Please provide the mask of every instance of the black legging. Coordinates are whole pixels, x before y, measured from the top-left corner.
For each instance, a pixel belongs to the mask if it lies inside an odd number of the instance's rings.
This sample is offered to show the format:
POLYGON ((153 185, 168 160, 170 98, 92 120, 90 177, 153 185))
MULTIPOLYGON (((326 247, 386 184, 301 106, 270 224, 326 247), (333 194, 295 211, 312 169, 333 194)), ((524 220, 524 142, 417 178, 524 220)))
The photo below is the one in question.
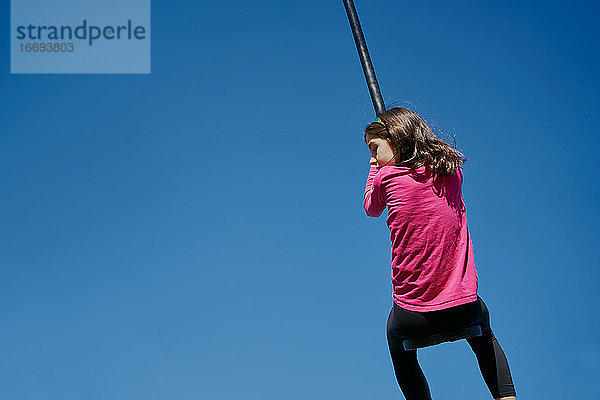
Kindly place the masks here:
POLYGON ((458 329, 476 324, 482 327, 483 336, 467 339, 477 358, 482 375, 493 397, 497 398, 509 396, 516 396, 507 360, 503 351, 491 330, 489 312, 483 300, 478 295, 478 300, 470 303, 437 311, 427 312, 415 312, 404 309, 394 303, 389 315, 387 326, 387 338, 396 378, 406 400, 430 400, 431 396, 427 381, 419 365, 417 358, 417 350, 405 351, 402 346, 403 339, 420 337, 432 335, 442 331, 458 329))

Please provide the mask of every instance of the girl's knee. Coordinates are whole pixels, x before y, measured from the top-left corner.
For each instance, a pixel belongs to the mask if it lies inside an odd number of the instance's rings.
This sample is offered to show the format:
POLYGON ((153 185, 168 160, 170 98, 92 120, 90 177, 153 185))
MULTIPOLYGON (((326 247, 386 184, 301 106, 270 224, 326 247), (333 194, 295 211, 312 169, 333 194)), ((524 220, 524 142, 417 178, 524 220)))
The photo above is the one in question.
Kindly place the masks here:
POLYGON ((490 328, 490 330, 484 330, 481 336, 477 336, 473 337, 467 339, 468 344, 475 350, 482 347, 486 345, 491 346, 496 339, 493 333, 490 328))
POLYGON ((390 346, 390 353, 393 363, 396 367, 402 369, 407 367, 411 367, 418 364, 417 354, 417 350, 406 350, 401 346, 390 346))
POLYGON ((390 350, 390 352, 400 352, 404 351, 403 342, 404 339, 393 332, 388 331, 387 340, 388 346, 390 350))

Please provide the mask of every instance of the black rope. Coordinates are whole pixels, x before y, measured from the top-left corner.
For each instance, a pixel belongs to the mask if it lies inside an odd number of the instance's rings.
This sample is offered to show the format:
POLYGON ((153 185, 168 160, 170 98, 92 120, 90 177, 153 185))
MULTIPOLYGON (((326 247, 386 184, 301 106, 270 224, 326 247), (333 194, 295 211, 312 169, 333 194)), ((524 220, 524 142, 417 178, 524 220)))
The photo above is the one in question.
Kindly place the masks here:
POLYGON ((376 77, 374 69, 370 58, 365 40, 354 4, 352 0, 343 0, 344 5, 346 10, 351 27, 363 70, 370 94, 376 113, 378 116, 385 111, 385 106, 376 77))

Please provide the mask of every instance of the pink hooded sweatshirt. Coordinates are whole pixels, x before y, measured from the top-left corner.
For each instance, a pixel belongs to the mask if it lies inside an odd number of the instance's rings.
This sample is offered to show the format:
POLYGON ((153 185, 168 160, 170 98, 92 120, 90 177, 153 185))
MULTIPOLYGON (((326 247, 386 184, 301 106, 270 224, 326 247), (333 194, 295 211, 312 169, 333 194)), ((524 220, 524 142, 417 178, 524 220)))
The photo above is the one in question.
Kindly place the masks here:
POLYGON ((477 300, 478 279, 474 262, 473 247, 467 227, 466 212, 461 189, 463 179, 462 168, 458 167, 455 173, 441 177, 432 173, 431 165, 415 169, 393 166, 385 166, 379 169, 371 165, 366 185, 364 208, 368 216, 379 217, 387 206, 388 210, 387 224, 391 233, 391 257, 393 292, 393 301, 404 309, 422 312, 434 311, 469 303, 477 300))

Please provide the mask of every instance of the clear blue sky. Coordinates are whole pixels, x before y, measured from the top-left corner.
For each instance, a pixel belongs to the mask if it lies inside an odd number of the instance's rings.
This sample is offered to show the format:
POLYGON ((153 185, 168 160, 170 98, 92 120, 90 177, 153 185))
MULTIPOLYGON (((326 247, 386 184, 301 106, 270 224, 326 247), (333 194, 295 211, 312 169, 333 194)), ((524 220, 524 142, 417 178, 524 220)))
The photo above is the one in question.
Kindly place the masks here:
MULTIPOLYGON (((361 206, 369 159, 361 131, 374 115, 341 1, 230 1, 220 2, 152 2, 152 73, 148 75, 10 75, 8 1, 1 6, 4 40, 0 40, 0 308, 0 398, 12 400, 362 399, 400 399, 385 339, 385 324, 391 305, 389 235, 384 218, 368 219, 361 206)), ((356 3, 386 103, 411 106, 447 136, 455 135, 457 146, 468 158, 463 189, 479 278, 479 294, 490 308, 493 330, 507 354, 519 399, 594 398, 600 354, 598 312, 598 244, 600 49, 595 21, 600 9, 593 2, 362 1, 356 3)), ((418 351, 435 400, 490 399, 471 348, 463 341, 418 351)))

